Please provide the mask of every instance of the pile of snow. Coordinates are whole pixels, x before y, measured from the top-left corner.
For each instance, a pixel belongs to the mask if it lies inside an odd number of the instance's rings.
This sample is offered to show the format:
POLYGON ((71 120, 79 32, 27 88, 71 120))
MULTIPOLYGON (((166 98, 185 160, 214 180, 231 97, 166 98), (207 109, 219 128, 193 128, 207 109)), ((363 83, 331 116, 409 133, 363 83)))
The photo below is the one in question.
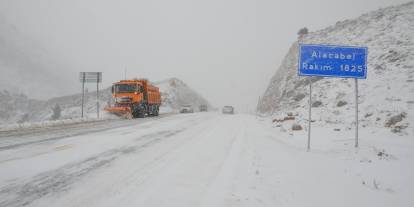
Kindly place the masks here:
POLYGON ((11 124, 0 125, 0 132, 3 131, 7 131, 23 129, 31 129, 47 127, 58 126, 66 125, 70 124, 85 123, 91 122, 104 121, 112 119, 117 119, 117 117, 115 116, 105 116, 101 118, 77 118, 69 119, 49 120, 37 122, 27 122, 11 124))
MULTIPOLYGON (((307 118, 309 94, 309 78, 297 76, 298 48, 299 43, 368 46, 368 71, 367 80, 359 80, 359 99, 360 119, 362 127, 388 127, 394 132, 405 134, 413 134, 414 84, 414 1, 398 6, 390 7, 365 14, 356 19, 339 22, 328 28, 305 35, 293 44, 273 78, 258 106, 258 113, 274 117, 280 116, 285 117, 289 111, 296 114, 296 122, 303 125, 307 118)), ((313 117, 318 125, 335 124, 348 128, 353 124, 355 107, 354 80, 350 79, 322 78, 312 77, 313 88, 312 98, 313 102, 313 117)))
POLYGON ((161 92, 162 100, 162 107, 165 110, 169 110, 174 111, 178 110, 181 106, 186 105, 190 105, 197 111, 200 105, 207 105, 209 109, 211 106, 208 101, 187 85, 182 81, 176 78, 173 78, 166 80, 155 83, 155 85, 159 87, 161 92))

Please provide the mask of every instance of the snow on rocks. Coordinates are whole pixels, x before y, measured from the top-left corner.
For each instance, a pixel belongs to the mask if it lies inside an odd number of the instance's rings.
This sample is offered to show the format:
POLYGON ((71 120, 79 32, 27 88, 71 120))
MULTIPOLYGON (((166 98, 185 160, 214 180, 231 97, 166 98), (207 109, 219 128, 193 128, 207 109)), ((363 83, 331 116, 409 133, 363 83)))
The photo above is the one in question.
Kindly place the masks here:
POLYGON ((272 79, 258 106, 258 112, 263 115, 275 117, 279 114, 288 111, 293 111, 299 114, 297 120, 307 120, 309 100, 309 81, 312 81, 313 95, 312 99, 321 102, 311 104, 314 106, 312 114, 316 125, 340 124, 349 129, 354 123, 354 109, 355 105, 354 80, 350 79, 311 77, 297 77, 298 43, 368 46, 368 71, 367 80, 359 80, 359 107, 361 128, 370 126, 381 127, 394 115, 402 113, 407 114, 403 121, 391 130, 402 135, 414 135, 414 84, 412 84, 414 80, 414 1, 401 5, 382 9, 365 14, 356 19, 338 22, 333 26, 304 35, 292 45, 281 65, 272 79))
POLYGON ((162 106, 174 111, 178 111, 183 105, 192 105, 193 109, 198 110, 200 105, 207 105, 209 109, 211 106, 208 101, 195 91, 182 81, 176 78, 172 78, 166 80, 155 83, 160 89, 161 93, 162 101, 163 101, 162 106))

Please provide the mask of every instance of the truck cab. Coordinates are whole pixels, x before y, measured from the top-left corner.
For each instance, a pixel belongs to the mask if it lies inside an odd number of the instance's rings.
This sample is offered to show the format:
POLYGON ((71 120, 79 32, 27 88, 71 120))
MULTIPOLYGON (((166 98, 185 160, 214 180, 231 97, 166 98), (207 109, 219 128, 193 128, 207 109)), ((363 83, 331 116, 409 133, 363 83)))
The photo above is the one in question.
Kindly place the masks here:
POLYGON ((141 83, 139 82, 118 82, 120 83, 115 83, 112 87, 112 94, 116 104, 121 104, 136 103, 140 102, 144 99, 143 94, 143 87, 141 83))

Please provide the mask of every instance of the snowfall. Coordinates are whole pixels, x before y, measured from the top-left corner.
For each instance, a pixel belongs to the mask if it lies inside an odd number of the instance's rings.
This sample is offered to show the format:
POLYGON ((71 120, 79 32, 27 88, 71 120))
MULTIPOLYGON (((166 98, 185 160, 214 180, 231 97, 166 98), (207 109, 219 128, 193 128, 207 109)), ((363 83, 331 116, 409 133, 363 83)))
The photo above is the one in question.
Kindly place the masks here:
MULTIPOLYGON (((271 119, 248 114, 223 115, 216 112, 186 114, 163 114, 158 117, 130 120, 115 119, 75 123, 70 123, 14 129, 0 130, 0 206, 59 206, 63 207, 78 206, 98 207, 115 206, 175 207, 216 206, 330 206, 412 206, 414 202, 413 192, 414 188, 414 143, 411 137, 398 135, 383 127, 366 127, 360 129, 359 148, 354 148, 354 130, 337 130, 333 127, 320 127, 316 124, 312 129, 311 150, 307 151, 307 128, 297 131, 273 123, 271 119)), ((288 119, 286 126, 291 124, 288 119)))

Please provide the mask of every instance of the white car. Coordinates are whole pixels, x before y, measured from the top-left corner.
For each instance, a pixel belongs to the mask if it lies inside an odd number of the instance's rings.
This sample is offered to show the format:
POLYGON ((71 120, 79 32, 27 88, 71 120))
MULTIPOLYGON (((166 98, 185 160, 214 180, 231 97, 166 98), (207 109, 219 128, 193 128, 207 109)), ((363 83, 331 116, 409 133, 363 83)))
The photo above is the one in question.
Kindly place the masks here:
POLYGON ((191 105, 185 105, 180 108, 180 113, 194 113, 194 110, 191 105))
POLYGON ((224 106, 222 110, 222 113, 225 114, 234 114, 234 107, 230 106, 224 106))

